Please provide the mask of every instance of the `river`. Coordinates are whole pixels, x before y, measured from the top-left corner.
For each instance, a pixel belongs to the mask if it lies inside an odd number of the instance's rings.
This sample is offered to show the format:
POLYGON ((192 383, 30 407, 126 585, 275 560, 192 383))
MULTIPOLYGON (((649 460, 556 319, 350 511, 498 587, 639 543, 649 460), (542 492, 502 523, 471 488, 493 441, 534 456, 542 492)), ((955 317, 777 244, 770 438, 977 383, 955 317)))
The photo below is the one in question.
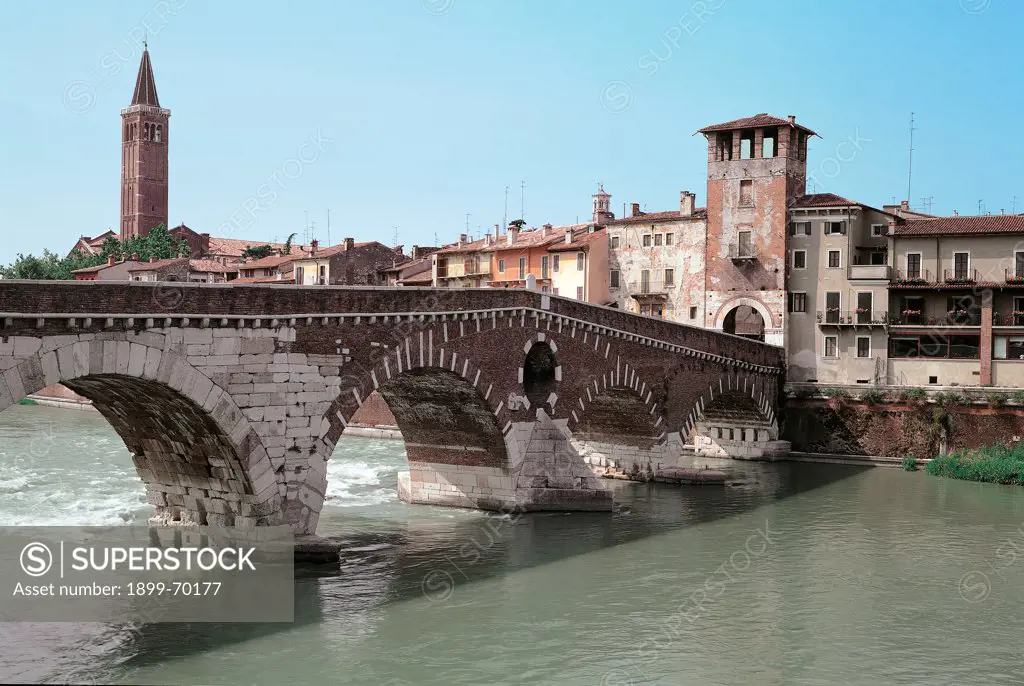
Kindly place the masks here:
MULTIPOLYGON (((941 480, 918 472, 822 465, 729 463, 740 484, 726 487, 684 487, 614 482, 617 514, 552 513, 500 518, 478 512, 404 505, 395 496, 396 473, 405 464, 402 442, 342 439, 330 462, 328 499, 317 533, 343 538, 342 563, 325 569, 307 568, 296 574, 296 622, 285 625, 155 624, 135 633, 101 625, 0 623, 0 682, 196 684, 586 684, 608 686, 651 684, 1024 684, 1017 642, 1024 628, 1024 499, 1019 488, 941 480)), ((151 513, 125 447, 102 417, 95 413, 17 406, 0 416, 0 525, 141 524, 151 513)))

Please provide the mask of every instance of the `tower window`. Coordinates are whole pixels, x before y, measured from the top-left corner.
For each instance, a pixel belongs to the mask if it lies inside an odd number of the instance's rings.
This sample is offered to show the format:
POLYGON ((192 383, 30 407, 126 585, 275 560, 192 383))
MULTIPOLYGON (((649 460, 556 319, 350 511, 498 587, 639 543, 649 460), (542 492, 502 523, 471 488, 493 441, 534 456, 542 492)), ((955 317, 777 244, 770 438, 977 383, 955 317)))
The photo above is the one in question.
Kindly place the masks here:
POLYGON ((148 122, 144 123, 143 133, 143 137, 145 140, 149 140, 150 136, 150 125, 148 122))
POLYGON ((762 150, 762 157, 766 158, 775 157, 777 154, 777 129, 773 128, 765 129, 763 133, 762 150))
POLYGON ((740 145, 740 159, 751 159, 754 155, 754 130, 745 130, 741 132, 740 145))
POLYGON ((157 124, 155 128, 155 135, 154 140, 157 142, 161 142, 162 138, 162 125, 157 124))

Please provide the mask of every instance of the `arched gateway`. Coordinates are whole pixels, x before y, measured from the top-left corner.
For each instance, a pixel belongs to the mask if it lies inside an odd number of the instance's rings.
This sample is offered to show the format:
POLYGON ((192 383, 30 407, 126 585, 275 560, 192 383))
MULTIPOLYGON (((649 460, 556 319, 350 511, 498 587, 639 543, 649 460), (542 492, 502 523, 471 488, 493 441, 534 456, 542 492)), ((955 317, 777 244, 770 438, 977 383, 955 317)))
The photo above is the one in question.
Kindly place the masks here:
POLYGON ((611 494, 594 477, 585 459, 587 442, 671 461, 694 432, 694 413, 711 387, 745 387, 752 397, 774 399, 782 379, 782 349, 747 340, 528 291, 268 287, 194 284, 43 283, 0 281, 0 411, 47 385, 60 382, 93 401, 128 446, 160 522, 247 527, 287 523, 298 533, 314 533, 326 492, 328 459, 352 415, 375 390, 387 401, 405 438, 410 470, 399 477, 400 496, 409 502, 497 509, 611 510, 611 494))

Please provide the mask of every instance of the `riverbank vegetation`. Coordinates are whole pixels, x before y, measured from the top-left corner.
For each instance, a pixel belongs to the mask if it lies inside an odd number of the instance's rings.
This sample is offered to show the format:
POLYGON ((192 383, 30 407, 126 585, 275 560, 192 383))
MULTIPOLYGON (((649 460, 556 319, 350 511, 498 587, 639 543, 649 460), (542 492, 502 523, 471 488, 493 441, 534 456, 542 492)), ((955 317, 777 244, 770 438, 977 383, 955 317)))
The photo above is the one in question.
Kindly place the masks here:
POLYGON ((17 404, 22 405, 31 406, 38 405, 37 401, 31 398, 26 397, 19 400, 17 404))
POLYGON ((991 483, 1024 485, 1024 445, 1019 444, 1014 446, 998 445, 974 449, 962 449, 949 454, 936 457, 926 466, 925 471, 931 475, 963 480, 991 483))

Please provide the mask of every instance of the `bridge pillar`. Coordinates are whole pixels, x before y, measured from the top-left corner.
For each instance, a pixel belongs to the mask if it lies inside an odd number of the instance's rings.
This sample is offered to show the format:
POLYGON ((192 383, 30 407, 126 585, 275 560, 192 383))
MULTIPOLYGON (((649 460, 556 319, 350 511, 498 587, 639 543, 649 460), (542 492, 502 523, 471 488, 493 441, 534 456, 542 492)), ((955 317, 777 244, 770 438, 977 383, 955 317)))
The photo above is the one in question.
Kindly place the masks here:
POLYGON ((410 461, 410 470, 399 474, 398 483, 399 498, 407 503, 476 508, 499 511, 611 511, 613 506, 612 493, 601 485, 577 448, 570 443, 567 429, 551 419, 543 410, 538 410, 538 421, 515 423, 506 438, 506 448, 509 459, 508 467, 493 467, 415 462, 410 461))

